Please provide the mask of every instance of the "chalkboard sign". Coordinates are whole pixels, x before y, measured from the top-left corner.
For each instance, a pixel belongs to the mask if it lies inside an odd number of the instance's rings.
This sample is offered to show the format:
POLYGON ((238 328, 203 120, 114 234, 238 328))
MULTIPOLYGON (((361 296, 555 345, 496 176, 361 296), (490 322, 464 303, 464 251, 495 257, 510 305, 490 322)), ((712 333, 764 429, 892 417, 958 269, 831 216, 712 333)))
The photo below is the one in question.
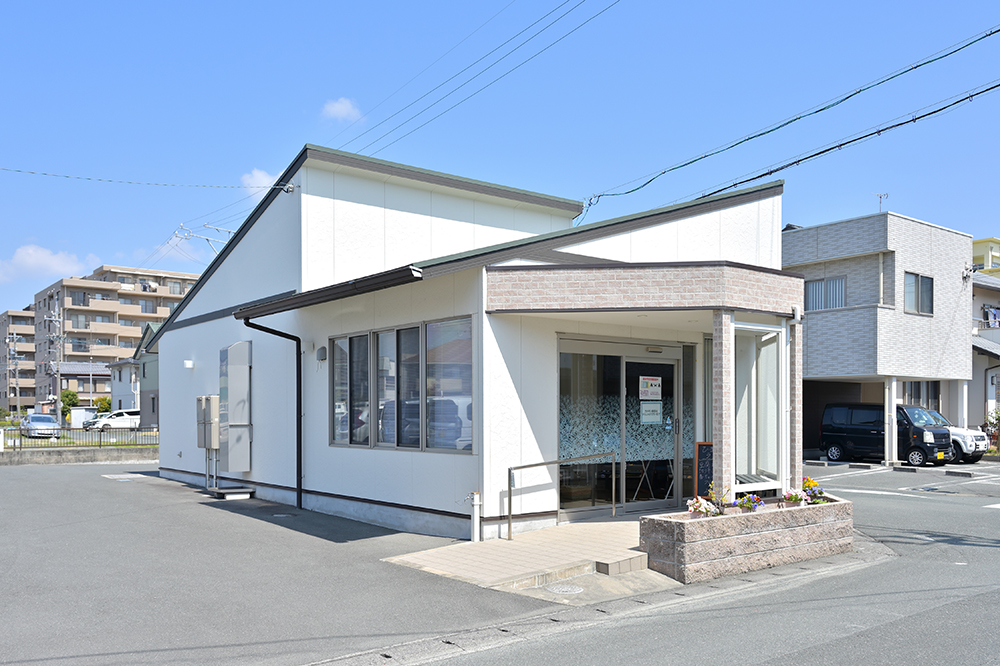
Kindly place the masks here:
POLYGON ((700 496, 706 496, 709 491, 709 486, 713 480, 713 442, 696 442, 695 449, 695 460, 696 494, 700 496))

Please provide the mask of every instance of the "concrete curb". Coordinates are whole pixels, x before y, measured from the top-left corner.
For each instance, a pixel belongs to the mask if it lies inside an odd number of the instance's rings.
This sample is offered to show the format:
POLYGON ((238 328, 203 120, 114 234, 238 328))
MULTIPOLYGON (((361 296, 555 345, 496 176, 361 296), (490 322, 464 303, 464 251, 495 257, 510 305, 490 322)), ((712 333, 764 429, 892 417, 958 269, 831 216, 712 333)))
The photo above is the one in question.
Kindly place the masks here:
POLYGON ((62 449, 21 449, 15 450, 7 449, 0 452, 0 466, 23 465, 54 464, 107 463, 140 462, 157 462, 159 455, 158 446, 150 447, 113 447, 62 449))

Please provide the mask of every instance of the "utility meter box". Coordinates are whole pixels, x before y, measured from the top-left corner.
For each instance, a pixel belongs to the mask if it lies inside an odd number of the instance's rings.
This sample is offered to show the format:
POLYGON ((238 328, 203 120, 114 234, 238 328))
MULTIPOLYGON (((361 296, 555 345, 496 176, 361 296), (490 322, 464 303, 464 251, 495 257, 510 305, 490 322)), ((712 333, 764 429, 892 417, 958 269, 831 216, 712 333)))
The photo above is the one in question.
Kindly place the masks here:
POLYGON ((197 447, 208 449, 218 449, 220 440, 219 435, 219 396, 215 395, 197 396, 197 447))

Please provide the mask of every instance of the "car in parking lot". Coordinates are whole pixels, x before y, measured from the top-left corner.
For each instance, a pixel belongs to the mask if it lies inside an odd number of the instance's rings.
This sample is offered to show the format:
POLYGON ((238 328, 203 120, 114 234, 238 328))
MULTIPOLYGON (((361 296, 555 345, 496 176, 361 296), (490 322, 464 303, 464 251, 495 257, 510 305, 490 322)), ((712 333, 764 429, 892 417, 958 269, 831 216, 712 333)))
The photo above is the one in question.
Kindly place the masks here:
MULTIPOLYGON (((882 404, 836 403, 826 405, 822 422, 820 448, 829 461, 840 461, 855 458, 884 458, 884 410, 882 404)), ((919 467, 929 461, 938 466, 952 460, 953 454, 951 434, 947 429, 937 424, 932 416, 922 407, 910 405, 898 405, 896 409, 897 439, 897 456, 911 465, 919 467)))
POLYGON ((105 431, 113 429, 137 429, 140 424, 140 410, 136 409, 128 409, 124 410, 118 410, 108 413, 101 413, 83 423, 83 427, 88 430, 101 430, 105 431))
POLYGON ((20 425, 20 431, 22 436, 32 438, 50 438, 59 437, 61 430, 58 422, 53 416, 44 414, 32 414, 22 418, 20 425))
POLYGON ((965 462, 975 463, 982 459, 989 447, 989 441, 987 435, 981 431, 962 428, 952 425, 945 417, 935 410, 927 410, 937 425, 947 428, 951 434, 953 453, 952 462, 959 463, 965 462))

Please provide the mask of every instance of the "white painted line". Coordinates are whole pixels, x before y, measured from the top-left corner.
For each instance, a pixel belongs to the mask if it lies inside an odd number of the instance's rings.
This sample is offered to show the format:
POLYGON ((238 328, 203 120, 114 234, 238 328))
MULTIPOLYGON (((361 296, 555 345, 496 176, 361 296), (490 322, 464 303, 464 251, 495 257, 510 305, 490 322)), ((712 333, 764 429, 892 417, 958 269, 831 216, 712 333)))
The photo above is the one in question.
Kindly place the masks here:
POLYGON ((139 474, 135 474, 127 473, 125 474, 110 474, 102 475, 102 477, 114 480, 124 480, 138 478, 145 478, 145 475, 139 474))
POLYGON ((826 475, 816 478, 817 482, 826 479, 850 476, 859 476, 884 473, 885 472, 890 471, 889 468, 878 468, 880 469, 866 470, 856 470, 852 471, 826 475))
POLYGON ((853 493, 898 496, 922 499, 937 499, 924 495, 913 495, 902 493, 887 491, 853 489, 842 489, 826 488, 825 490, 835 493, 853 493))
POLYGON ((992 505, 987 505, 982 508, 991 508, 1000 509, 1000 504, 994 504, 992 505))

